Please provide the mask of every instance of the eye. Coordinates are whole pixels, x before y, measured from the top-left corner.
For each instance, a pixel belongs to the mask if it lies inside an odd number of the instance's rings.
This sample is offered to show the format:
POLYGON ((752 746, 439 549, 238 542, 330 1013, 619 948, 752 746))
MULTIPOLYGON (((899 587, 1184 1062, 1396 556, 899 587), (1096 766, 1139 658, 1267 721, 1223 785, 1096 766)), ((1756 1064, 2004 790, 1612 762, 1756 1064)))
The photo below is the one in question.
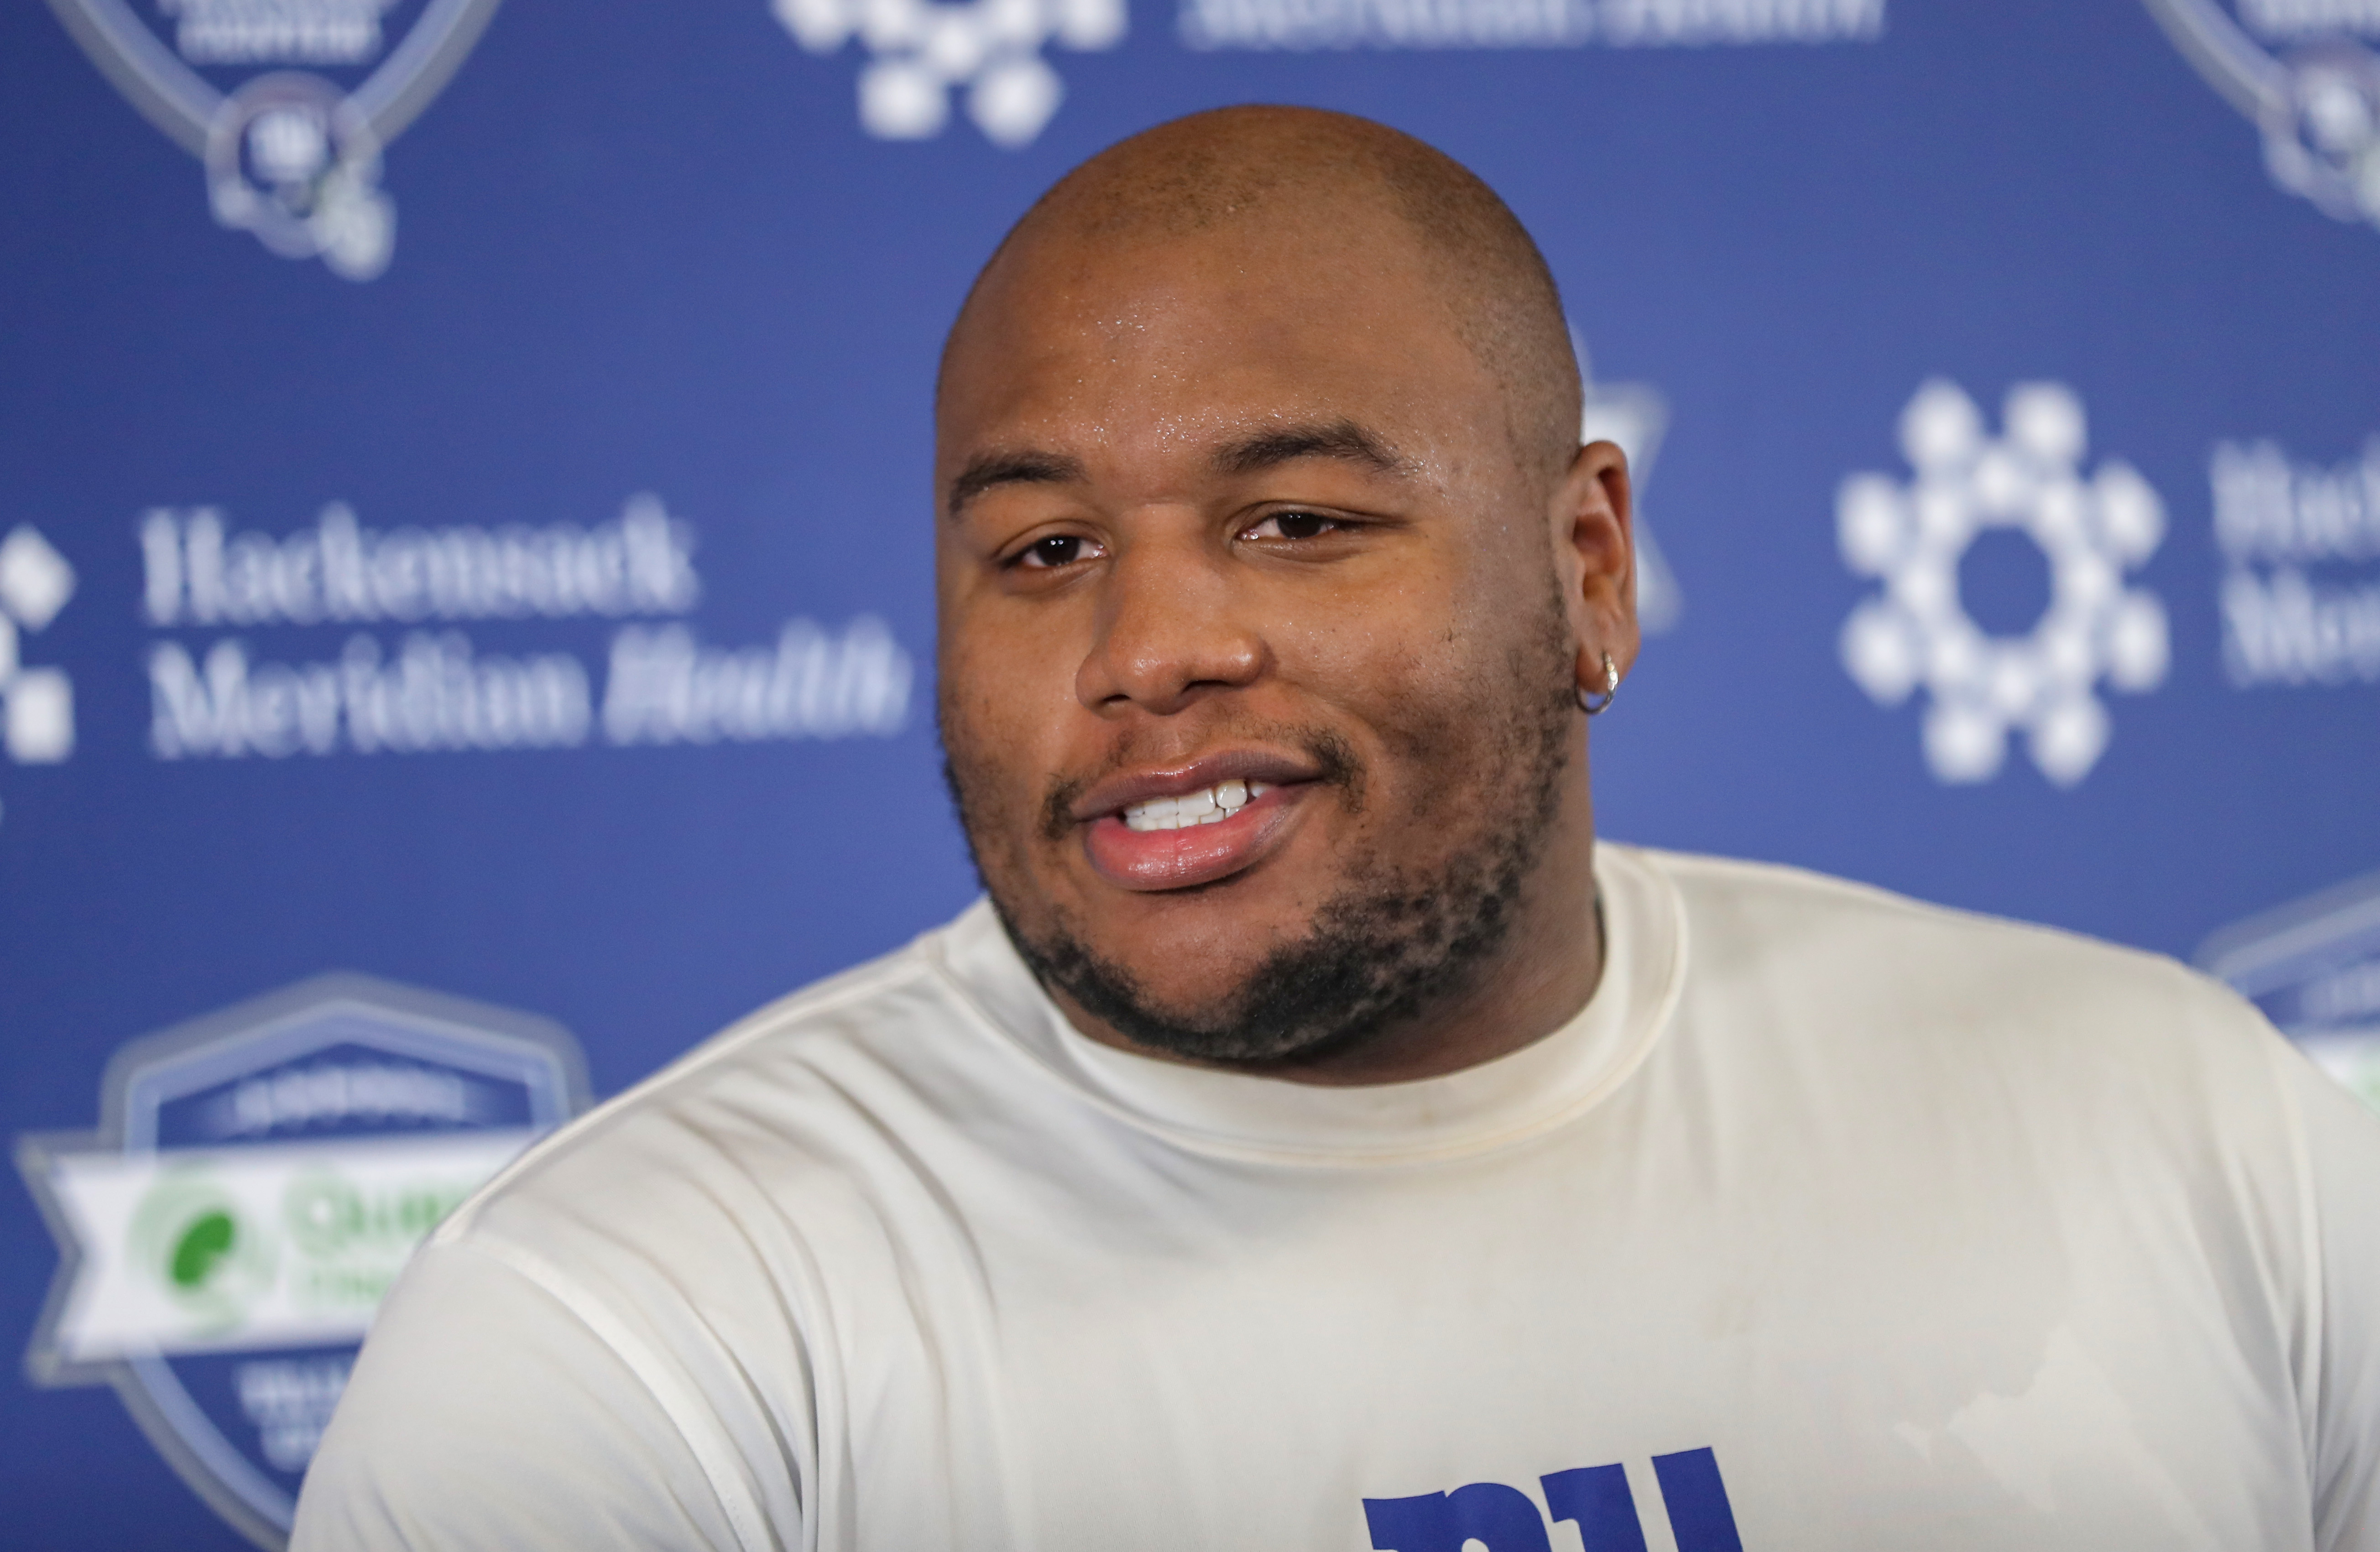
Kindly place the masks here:
POLYGON ((1093 548, 1092 541, 1080 536, 1061 534, 1049 536, 1035 541, 1012 558, 1010 564, 1029 569, 1058 569, 1087 558, 1087 552, 1093 548))
POLYGON ((1317 513, 1293 510, 1270 515, 1242 531, 1242 539, 1265 540, 1308 540, 1352 526, 1342 520, 1317 513))

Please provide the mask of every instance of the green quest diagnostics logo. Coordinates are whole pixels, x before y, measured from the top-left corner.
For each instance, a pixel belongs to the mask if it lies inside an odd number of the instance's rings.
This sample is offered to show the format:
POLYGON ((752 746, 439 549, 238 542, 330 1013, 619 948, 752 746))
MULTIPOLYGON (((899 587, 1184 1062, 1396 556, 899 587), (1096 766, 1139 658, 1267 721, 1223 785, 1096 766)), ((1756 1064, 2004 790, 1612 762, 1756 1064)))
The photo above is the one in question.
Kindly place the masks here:
POLYGON ((233 1330, 242 1326, 260 1295, 269 1289, 276 1267, 272 1246, 254 1223, 245 1223, 241 1204, 200 1170, 173 1174, 152 1184, 133 1213, 128 1258, 153 1274, 164 1291, 215 1330, 233 1330))
POLYGON ((285 1543, 298 1484, 377 1308, 414 1250, 450 1212, 537 1137, 584 1106, 582 1061, 568 1035, 546 1020, 349 976, 323 976, 124 1048, 109 1066, 99 1133, 20 1139, 18 1162, 62 1248, 61 1265, 26 1363, 38 1384, 113 1384, 151 1439, 207 1503, 261 1546, 285 1543))
POLYGON ((285 1145, 253 1150, 258 1157, 164 1162, 76 1159, 56 1165, 52 1175, 84 1223, 103 1233, 127 1208, 119 1261, 88 1261, 89 1293, 63 1335, 72 1347, 102 1352, 158 1340, 187 1348, 248 1346, 300 1334, 361 1332, 407 1256, 437 1224, 528 1141, 523 1133, 504 1128, 456 1138, 285 1145))

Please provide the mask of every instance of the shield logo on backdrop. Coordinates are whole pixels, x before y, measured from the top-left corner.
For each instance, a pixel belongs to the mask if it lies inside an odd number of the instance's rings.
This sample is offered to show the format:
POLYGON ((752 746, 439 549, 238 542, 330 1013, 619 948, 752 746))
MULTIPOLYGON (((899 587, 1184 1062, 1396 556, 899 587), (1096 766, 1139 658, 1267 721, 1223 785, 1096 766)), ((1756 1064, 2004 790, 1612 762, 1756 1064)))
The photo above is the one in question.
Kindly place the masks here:
POLYGON ((347 279, 368 280, 386 269, 395 239, 395 204, 379 185, 381 151, 428 105, 475 44, 499 0, 51 0, 71 32, 118 89, 155 125, 205 163, 211 205, 219 224, 252 232, 272 251, 293 258, 317 257, 347 279))
POLYGON ((113 1384, 150 1438, 193 1489, 234 1526, 268 1549, 285 1545, 299 1482, 384 1290, 434 1224, 540 1135, 584 1107, 583 1059, 566 1031, 541 1018, 347 975, 321 976, 124 1047, 107 1068, 99 1132, 21 1138, 17 1160, 60 1245, 61 1263, 26 1363, 38 1384, 113 1384))
POLYGON ((2380 0, 2146 0, 2171 39, 2208 81, 2263 131, 2267 167, 2276 181, 2338 219, 2380 224, 2380 57, 2372 45, 2380 36, 2380 0))

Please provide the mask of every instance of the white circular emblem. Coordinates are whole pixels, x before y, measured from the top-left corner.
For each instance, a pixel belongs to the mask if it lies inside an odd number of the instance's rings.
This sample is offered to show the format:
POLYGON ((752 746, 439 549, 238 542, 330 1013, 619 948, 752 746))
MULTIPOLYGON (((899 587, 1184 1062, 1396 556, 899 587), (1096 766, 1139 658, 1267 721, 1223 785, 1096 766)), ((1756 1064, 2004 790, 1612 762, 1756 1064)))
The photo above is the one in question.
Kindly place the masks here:
POLYGON ((1976 404, 1955 383, 1937 378, 1923 385, 1900 418, 1900 443, 1915 478, 1905 483, 1873 472, 1851 476, 1839 491, 1838 541, 1849 567, 1885 585, 1853 610, 1840 637, 1841 661, 1851 675, 1879 705, 1899 705, 1922 685, 1930 698, 1922 738, 1928 766, 1943 782, 1985 782, 2002 767, 2008 733, 2022 728, 2034 764, 2059 786, 2077 783, 2097 761, 2110 736, 2107 716, 2095 691, 2102 680, 2119 690, 2143 693, 2162 684, 2169 664, 2167 617, 2155 596, 2124 581, 2160 544, 2166 521, 2158 495, 2129 464, 2107 459, 2087 481, 2078 470, 2087 440, 2083 406, 2070 388, 2048 382, 2014 386, 2004 402, 2002 436, 1988 437, 1976 404), (1959 564, 1979 534, 1993 527, 2022 530, 2049 562, 2051 601, 2027 635, 1987 635, 1966 612, 1960 594, 1959 564))

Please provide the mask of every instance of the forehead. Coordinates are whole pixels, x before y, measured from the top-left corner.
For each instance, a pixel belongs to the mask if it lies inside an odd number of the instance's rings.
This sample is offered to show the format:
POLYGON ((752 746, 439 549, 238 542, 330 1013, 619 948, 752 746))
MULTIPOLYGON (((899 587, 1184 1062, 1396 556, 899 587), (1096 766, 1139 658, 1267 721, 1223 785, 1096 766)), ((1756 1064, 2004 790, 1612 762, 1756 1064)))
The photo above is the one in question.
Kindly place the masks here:
POLYGON ((1197 444, 1269 417, 1351 418, 1404 439, 1435 443, 1503 434, 1501 394, 1464 342, 1417 241, 1394 219, 1357 211, 1298 212, 1297 220, 1252 218, 1220 230, 1078 239, 1045 238, 1002 255, 954 333, 937 419, 942 476, 990 444, 1087 441, 1124 452, 1197 444))

